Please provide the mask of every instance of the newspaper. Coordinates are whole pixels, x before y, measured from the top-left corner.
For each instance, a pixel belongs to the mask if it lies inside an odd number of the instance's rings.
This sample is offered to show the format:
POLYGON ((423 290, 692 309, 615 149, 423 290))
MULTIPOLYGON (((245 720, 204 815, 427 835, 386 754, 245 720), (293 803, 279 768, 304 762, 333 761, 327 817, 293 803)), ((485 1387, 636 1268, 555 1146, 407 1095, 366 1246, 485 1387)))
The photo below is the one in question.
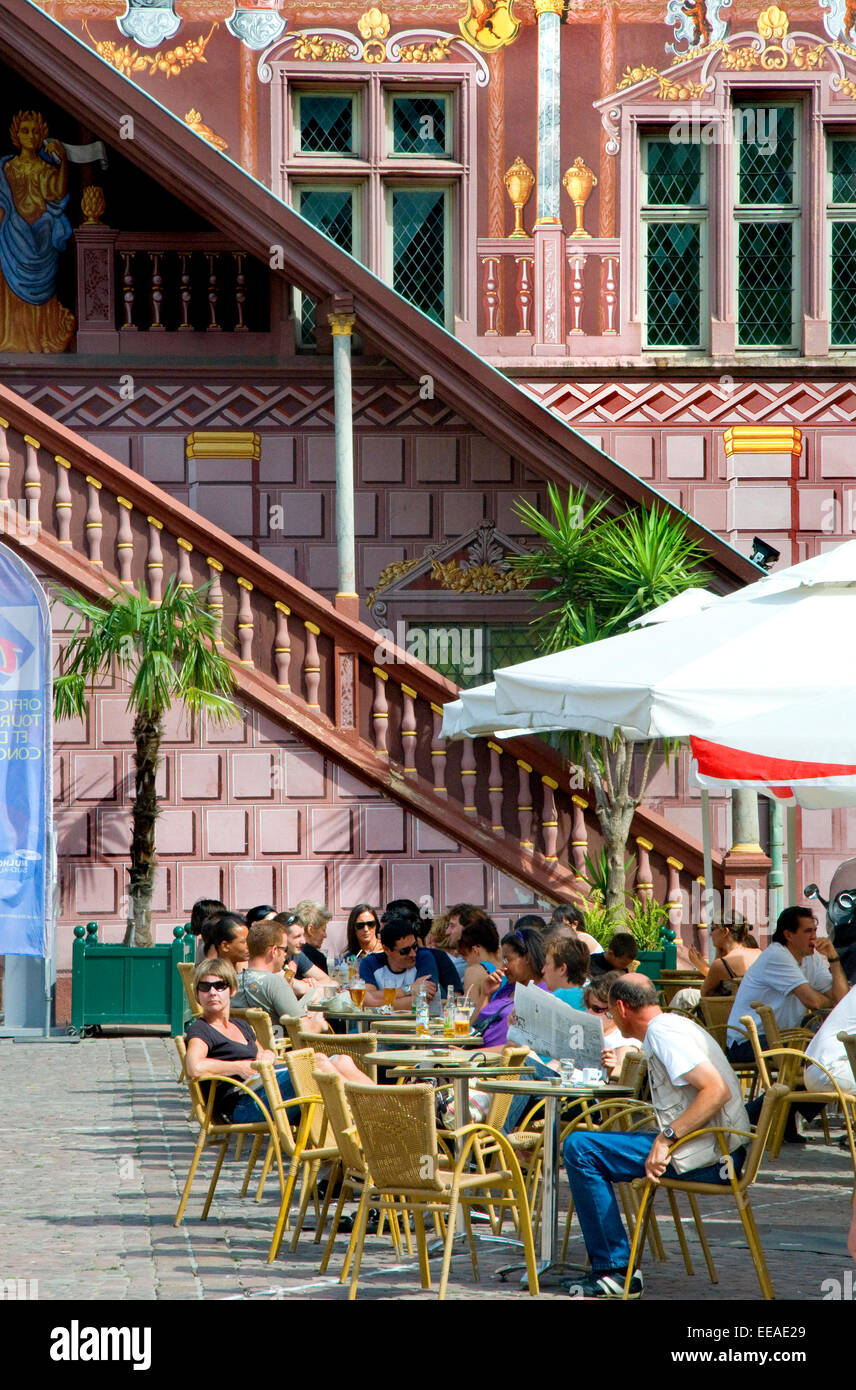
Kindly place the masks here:
POLYGON ((533 984, 516 984, 515 989, 513 1022, 508 1028, 508 1041, 515 1044, 528 1045, 536 1054, 553 1059, 571 1059, 576 1069, 601 1068, 604 1043, 602 1022, 599 1016, 575 1009, 533 984))

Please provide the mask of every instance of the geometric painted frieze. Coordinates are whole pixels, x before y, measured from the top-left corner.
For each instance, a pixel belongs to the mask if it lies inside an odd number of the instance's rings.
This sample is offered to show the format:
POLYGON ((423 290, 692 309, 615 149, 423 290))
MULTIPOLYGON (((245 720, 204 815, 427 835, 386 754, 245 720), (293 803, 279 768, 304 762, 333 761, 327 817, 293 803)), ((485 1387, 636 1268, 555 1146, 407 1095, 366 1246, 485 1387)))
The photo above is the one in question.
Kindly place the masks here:
POLYGON ((631 425, 650 424, 691 425, 728 425, 738 423, 766 423, 831 425, 852 424, 856 416, 856 388, 852 383, 837 381, 786 381, 740 380, 727 375, 699 380, 639 380, 616 382, 580 381, 517 381, 537 400, 571 425, 631 425))

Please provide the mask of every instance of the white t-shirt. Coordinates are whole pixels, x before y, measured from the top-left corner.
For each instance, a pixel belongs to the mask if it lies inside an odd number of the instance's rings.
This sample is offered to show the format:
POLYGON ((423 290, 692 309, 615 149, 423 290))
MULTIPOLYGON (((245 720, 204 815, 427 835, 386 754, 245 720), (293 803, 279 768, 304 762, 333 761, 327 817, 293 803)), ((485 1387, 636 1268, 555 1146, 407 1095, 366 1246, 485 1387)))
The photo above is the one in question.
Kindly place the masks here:
MULTIPOLYGON (((832 1010, 806 1049, 806 1056, 814 1059, 828 1069, 845 1060, 846 1056, 843 1044, 839 1042, 837 1036, 839 1032, 856 1033, 856 984, 832 1010)), ((806 1072, 806 1081, 809 1086, 819 1089, 828 1089, 829 1081, 823 1072, 807 1067, 806 1072)))
POLYGON ((576 931, 577 938, 586 945, 591 954, 600 953, 603 949, 602 945, 595 940, 591 935, 583 931, 576 931))
MULTIPOLYGON (((713 1065, 729 1086, 730 1096, 721 1110, 704 1127, 720 1127, 748 1132, 750 1125, 743 1103, 739 1081, 716 1042, 693 1021, 675 1013, 660 1013, 650 1022, 642 1045, 647 1059, 653 1104, 661 1129, 686 1111, 696 1098, 699 1091, 685 1079, 701 1062, 713 1065)), ((677 1151, 672 1161, 679 1173, 718 1161, 722 1153, 716 1137, 691 1140, 677 1151)), ((735 1148, 745 1141, 733 1139, 728 1147, 735 1148)))
POLYGON ((395 973, 389 969, 388 965, 382 965, 377 968, 374 975, 374 984, 378 989, 393 988, 399 990, 412 986, 417 976, 416 966, 414 966, 400 973, 395 973))
POLYGON ((750 1006, 752 1000, 772 1006, 780 1030, 798 1027, 808 1010, 793 992, 807 982, 820 993, 827 993, 832 987, 832 977, 825 957, 815 952, 804 958, 800 964, 782 943, 772 942, 749 968, 740 982, 729 1017, 728 1043, 745 1041, 742 1031, 737 1031, 741 1016, 753 1017, 760 1034, 764 1032, 759 1016, 750 1006))
POLYGON ((640 1050, 640 1044, 634 1039, 627 1038, 620 1034, 617 1028, 613 1027, 609 1032, 604 1031, 604 1048, 608 1050, 616 1051, 622 1048, 627 1048, 633 1050, 640 1050))

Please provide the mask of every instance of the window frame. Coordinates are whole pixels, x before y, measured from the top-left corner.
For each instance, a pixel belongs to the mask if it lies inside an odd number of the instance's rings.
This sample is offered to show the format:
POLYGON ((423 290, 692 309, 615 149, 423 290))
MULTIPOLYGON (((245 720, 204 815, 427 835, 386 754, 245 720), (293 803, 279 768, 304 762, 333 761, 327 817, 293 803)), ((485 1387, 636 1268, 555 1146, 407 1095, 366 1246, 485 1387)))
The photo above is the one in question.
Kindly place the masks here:
POLYGON ((640 281, 640 312, 643 352, 690 354, 708 351, 710 324, 710 277, 709 254, 711 213, 710 206, 710 164, 706 146, 699 144, 700 162, 699 204, 652 204, 647 202, 648 182, 647 148, 653 143, 662 143, 669 135, 664 129, 649 129, 639 131, 639 186, 640 192, 638 257, 640 281), (698 225, 700 229, 699 247, 699 342, 694 345, 674 346, 648 343, 649 318, 648 309, 648 240, 650 224, 670 221, 698 225))
POLYGON ((458 130, 456 93, 452 88, 448 90, 425 86, 409 89, 404 85, 399 86, 386 82, 383 89, 385 134, 384 145, 385 162, 394 167, 398 161, 410 165, 415 161, 423 160, 432 167, 440 163, 456 162, 456 150, 458 130), (394 105, 398 98, 416 97, 442 99, 446 109, 445 124, 445 150, 441 153, 407 154, 394 150, 394 105))
POLYGON ((452 280, 453 261, 452 254, 455 214, 455 187, 447 180, 418 180, 397 176, 384 181, 384 251, 385 281, 394 288, 394 247, 393 196, 396 191, 409 190, 425 192, 442 192, 444 199, 443 221, 444 225, 443 284, 444 310, 442 326, 450 329, 452 321, 454 288, 452 280))
POLYGON ((856 130, 844 130, 834 127, 827 127, 824 132, 826 161, 824 195, 824 216, 826 231, 826 253, 828 270, 826 288, 826 298, 830 337, 830 354, 842 355, 856 351, 856 332, 851 343, 836 343, 833 338, 833 229, 836 224, 856 224, 856 197, 849 203, 833 202, 833 190, 832 149, 833 141, 846 142, 856 146, 856 130))
POLYGON ((291 91, 292 149, 293 158, 297 160, 360 160, 364 159, 363 138, 363 91, 350 87, 329 84, 325 86, 312 85, 304 87, 296 85, 291 91), (350 152, 320 152, 302 149, 302 131, 301 108, 304 97, 342 97, 350 100, 352 115, 352 148, 350 152))
POLYGON ((803 174, 805 105, 799 98, 770 98, 754 99, 742 98, 732 92, 729 104, 730 128, 734 131, 736 110, 752 106, 757 110, 790 108, 794 111, 794 198, 790 204, 759 203, 753 204, 739 204, 742 139, 734 141, 737 153, 733 161, 731 189, 730 215, 733 226, 735 344, 735 354, 761 352, 767 355, 792 355, 800 351, 803 310, 803 246, 804 226, 810 218, 804 205, 804 182, 803 174), (743 225, 760 221, 791 225, 791 335, 789 343, 764 343, 744 344, 740 342, 739 255, 739 227, 743 225))

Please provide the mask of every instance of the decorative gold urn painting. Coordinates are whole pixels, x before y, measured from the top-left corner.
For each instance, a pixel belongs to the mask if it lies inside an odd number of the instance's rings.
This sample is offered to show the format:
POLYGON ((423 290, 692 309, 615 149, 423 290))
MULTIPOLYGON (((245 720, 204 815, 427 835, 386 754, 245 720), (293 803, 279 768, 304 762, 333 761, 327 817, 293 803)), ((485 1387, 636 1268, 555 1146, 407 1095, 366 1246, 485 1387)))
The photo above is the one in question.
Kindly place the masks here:
POLYGON ((73 233, 65 211, 68 201, 68 165, 65 151, 60 141, 49 138, 48 126, 39 112, 21 109, 12 119, 9 138, 17 153, 0 157, 0 352, 57 353, 65 350, 75 330, 75 318, 56 298, 56 281, 59 256, 73 233))

